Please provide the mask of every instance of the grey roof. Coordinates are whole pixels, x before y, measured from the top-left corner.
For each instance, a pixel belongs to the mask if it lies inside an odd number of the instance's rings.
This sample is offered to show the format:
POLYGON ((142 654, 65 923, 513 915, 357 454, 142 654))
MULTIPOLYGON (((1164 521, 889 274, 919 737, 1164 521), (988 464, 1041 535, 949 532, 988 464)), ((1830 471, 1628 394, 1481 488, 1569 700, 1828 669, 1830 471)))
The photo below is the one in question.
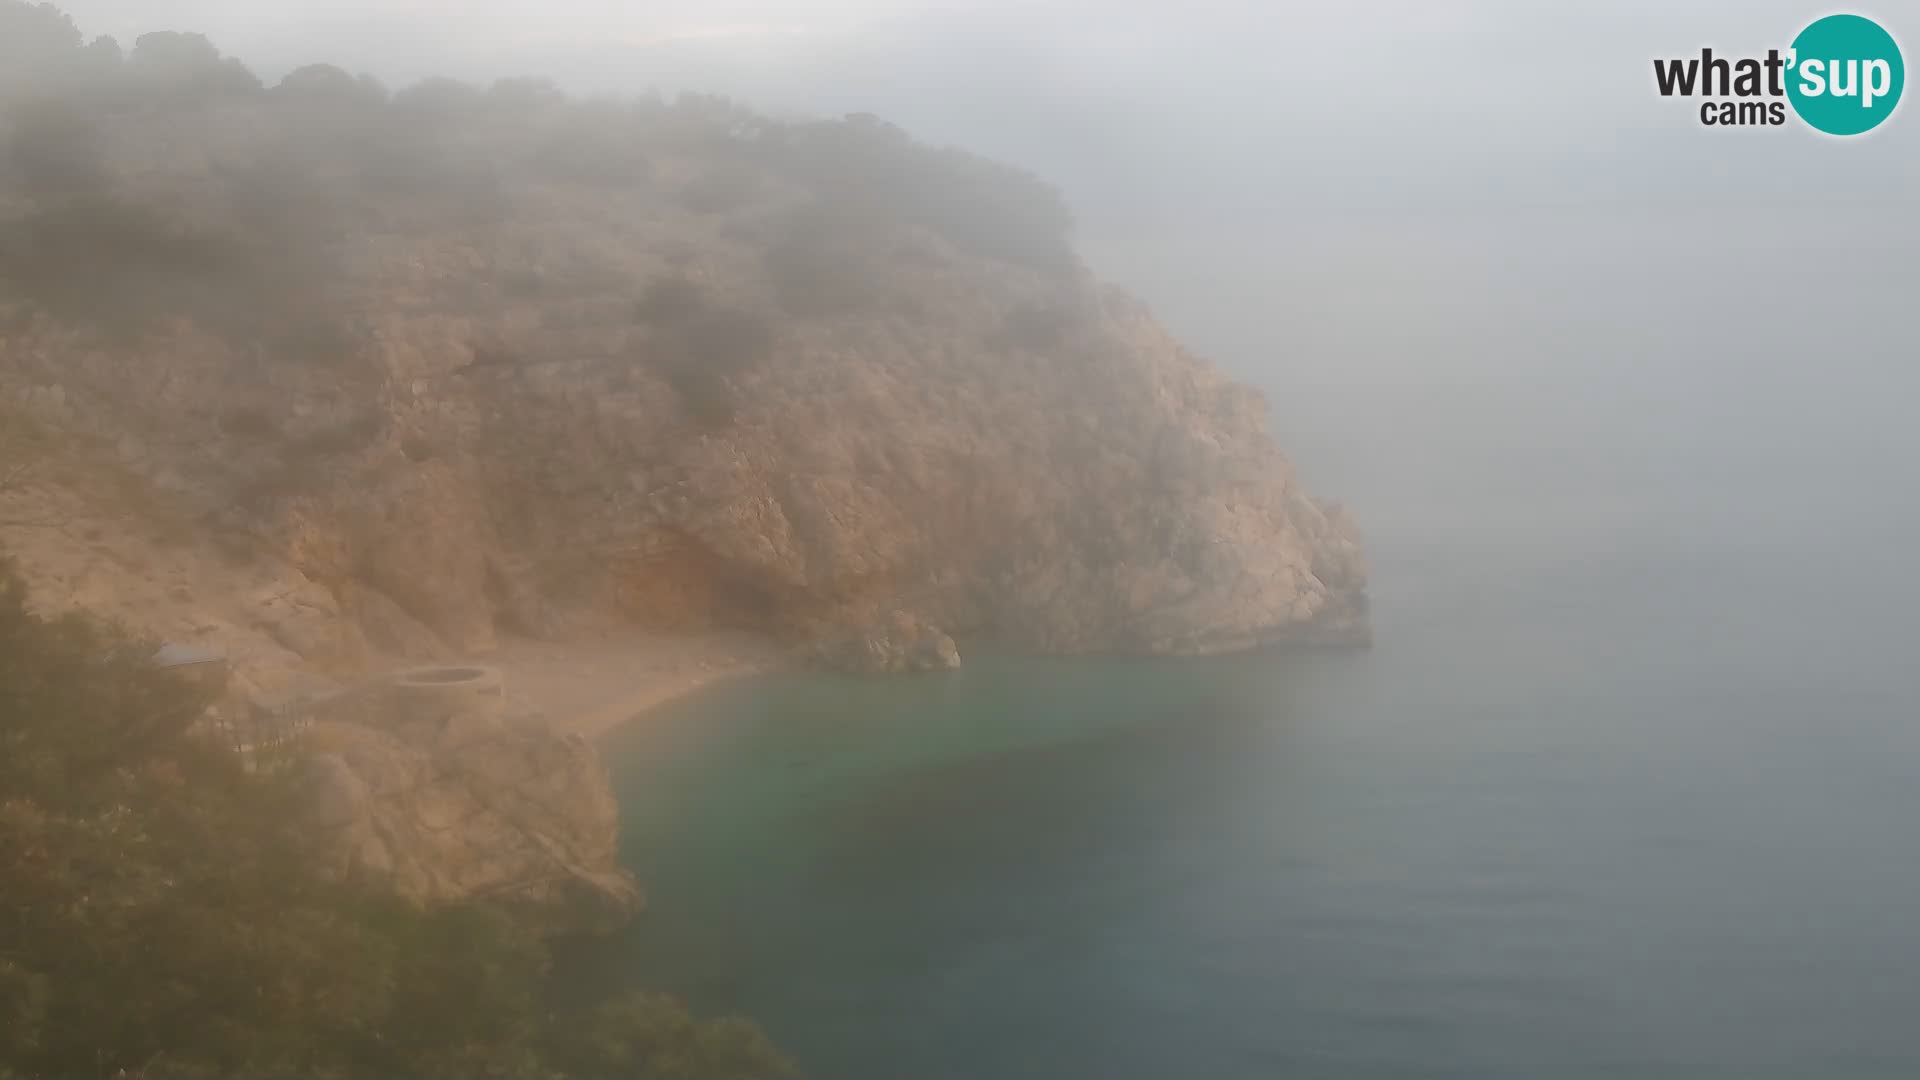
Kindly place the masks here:
POLYGON ((175 644, 165 644, 153 655, 152 660, 155 665, 162 668, 178 667, 220 662, 226 659, 225 654, 217 649, 197 645, 175 644))

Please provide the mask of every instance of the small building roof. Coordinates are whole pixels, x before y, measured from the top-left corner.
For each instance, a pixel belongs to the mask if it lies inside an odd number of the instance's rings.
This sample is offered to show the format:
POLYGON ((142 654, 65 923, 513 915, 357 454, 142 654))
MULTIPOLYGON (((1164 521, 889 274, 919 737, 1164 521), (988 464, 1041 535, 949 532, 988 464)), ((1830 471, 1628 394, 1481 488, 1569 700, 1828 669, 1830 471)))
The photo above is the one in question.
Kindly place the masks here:
POLYGON ((170 668, 222 662, 227 658, 224 653, 216 649, 205 646, 169 643, 164 645, 153 655, 152 660, 155 665, 162 668, 170 668))

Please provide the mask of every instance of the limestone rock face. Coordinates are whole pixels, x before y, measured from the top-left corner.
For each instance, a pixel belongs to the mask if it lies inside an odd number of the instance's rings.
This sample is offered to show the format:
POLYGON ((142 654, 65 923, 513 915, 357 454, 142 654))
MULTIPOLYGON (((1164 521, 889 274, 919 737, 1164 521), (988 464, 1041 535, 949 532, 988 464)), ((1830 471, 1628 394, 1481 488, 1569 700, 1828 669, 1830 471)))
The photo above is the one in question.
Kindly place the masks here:
POLYGON ((617 807, 603 766, 591 745, 530 718, 514 721, 467 708, 434 709, 422 696, 371 694, 330 710, 304 736, 313 753, 304 760, 311 820, 323 836, 333 872, 390 886, 406 897, 427 903, 483 898, 497 903, 550 933, 597 933, 617 928, 642 908, 640 887, 616 862, 617 807))
MULTIPOLYGON (((137 343, 0 296, 0 408, 34 423, 111 464, 146 501, 100 495, 122 517, 181 519, 162 577, 187 589, 149 588, 127 557, 69 558, 153 528, 117 520, 55 534, 5 528, 10 496, 0 496, 0 540, 74 603, 138 595, 120 614, 174 636, 223 640, 246 681, 281 663, 337 671, 378 658, 484 652, 504 630, 546 636, 620 619, 666 629, 735 625, 781 633, 800 648, 862 670, 946 665, 945 633, 1049 652, 1203 653, 1283 642, 1364 642, 1366 566, 1353 518, 1306 493, 1268 432, 1265 399, 1173 342, 1139 303, 1070 262, 999 257, 920 219, 863 215, 825 266, 865 276, 830 294, 802 290, 820 275, 789 270, 797 225, 834 196, 791 168, 755 177, 733 209, 688 205, 676 192, 715 169, 713 143, 668 136, 649 150, 653 182, 618 183, 538 169, 530 132, 496 116, 461 133, 462 171, 492 176, 481 218, 326 172, 329 197, 302 208, 317 224, 308 258, 340 332, 301 356, 189 312, 144 326, 137 343), (921 629, 885 621, 908 610, 921 629)), ((221 122, 184 115, 166 137, 130 126, 111 145, 148 146, 134 195, 230 224, 220 184, 281 128, 233 104, 221 122), (211 175, 200 140, 239 165, 211 175)), ((872 150, 892 136, 846 128, 828 134, 872 150)))
POLYGON ((961 656, 953 639, 942 631, 905 612, 895 611, 872 624, 821 641, 812 652, 816 660, 830 667, 857 673, 895 673, 952 670, 961 667, 961 656))

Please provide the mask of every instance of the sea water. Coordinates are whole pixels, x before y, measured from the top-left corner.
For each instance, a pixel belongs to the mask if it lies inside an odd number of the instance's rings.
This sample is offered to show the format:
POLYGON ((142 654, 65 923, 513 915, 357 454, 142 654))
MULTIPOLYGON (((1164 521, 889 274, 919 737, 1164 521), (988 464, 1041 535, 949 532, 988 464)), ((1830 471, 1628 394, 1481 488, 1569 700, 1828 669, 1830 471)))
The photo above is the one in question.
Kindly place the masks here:
POLYGON ((1699 1077, 1910 1076, 1920 1072, 1920 853, 1915 682, 1900 657, 1903 620, 1835 628, 1821 613, 1830 578, 1783 578, 1773 558, 1623 550, 1534 567, 1488 550, 1483 569, 1379 605, 1380 644, 1371 651, 1160 661, 975 656, 961 673, 886 680, 791 674, 716 689, 613 736, 608 745, 623 806, 627 860, 653 894, 649 915, 596 953, 596 981, 668 987, 704 1007, 753 1015, 817 1077, 1699 1077))

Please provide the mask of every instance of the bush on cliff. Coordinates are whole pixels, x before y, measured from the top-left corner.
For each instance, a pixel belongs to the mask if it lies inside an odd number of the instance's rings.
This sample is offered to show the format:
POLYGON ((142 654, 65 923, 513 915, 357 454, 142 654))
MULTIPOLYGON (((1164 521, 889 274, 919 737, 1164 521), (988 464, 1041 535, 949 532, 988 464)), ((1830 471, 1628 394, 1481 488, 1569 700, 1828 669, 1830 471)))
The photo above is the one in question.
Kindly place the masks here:
POLYGON ((819 196, 895 222, 921 226, 941 234, 960 249, 979 256, 1050 270, 1068 269, 1076 262, 1071 247, 1072 215, 1058 190, 1021 170, 955 149, 931 147, 914 141, 905 131, 869 115, 857 114, 838 121, 819 121, 795 125, 772 153, 774 170, 810 187, 819 196))
POLYGON ((734 419, 734 396, 731 381, 765 364, 776 354, 779 337, 775 324, 764 312, 711 302, 699 284, 683 276, 672 275, 654 279, 642 293, 634 308, 635 319, 655 331, 651 354, 658 368, 680 396, 690 415, 706 425, 721 426, 734 419))
POLYGON ((20 0, 0 0, 0 94, 25 88, 42 89, 70 78, 83 50, 84 37, 72 19, 49 3, 30 4, 20 0))
POLYGON ((377 84, 366 78, 359 79, 334 65, 321 63, 307 65, 290 72, 273 89, 272 93, 278 97, 309 102, 330 104, 341 107, 375 106, 385 104, 389 95, 377 84))
POLYGON ((223 56, 210 40, 201 34, 169 31, 157 31, 139 36, 127 60, 127 72, 136 86, 149 97, 184 103, 197 103, 230 96, 243 96, 262 90, 261 81, 236 58, 223 56))
POLYGON ((634 993, 581 1013, 554 1013, 543 1000, 548 951, 529 933, 484 905, 423 910, 322 878, 311 870, 296 792, 283 779, 245 773, 225 751, 188 730, 204 705, 200 692, 147 663, 147 647, 78 617, 47 619, 30 613, 19 575, 0 563, 0 1077, 409 1077, 751 1077, 784 1075, 790 1069, 758 1031, 742 1021, 698 1022, 668 998, 634 993))
POLYGON ((99 194, 110 186, 110 173, 95 119, 89 111, 70 101, 54 98, 27 103, 12 111, 12 128, 0 157, 24 193, 37 200, 52 197, 99 194))

